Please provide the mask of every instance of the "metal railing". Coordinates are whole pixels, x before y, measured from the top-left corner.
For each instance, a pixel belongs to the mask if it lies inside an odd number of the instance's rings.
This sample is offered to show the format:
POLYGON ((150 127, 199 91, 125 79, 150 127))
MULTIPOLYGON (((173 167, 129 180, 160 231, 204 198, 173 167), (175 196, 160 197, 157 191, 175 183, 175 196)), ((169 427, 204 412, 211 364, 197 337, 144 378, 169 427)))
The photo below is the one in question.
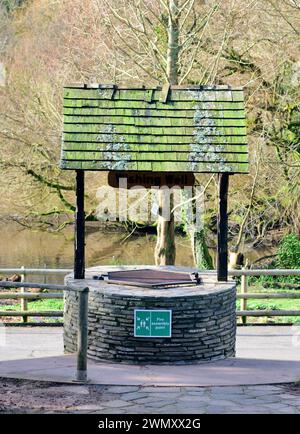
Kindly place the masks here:
MULTIPOLYGON (((88 335, 88 300, 89 288, 87 287, 70 286, 49 284, 40 284, 32 283, 0 281, 0 287, 9 289, 24 288, 36 288, 65 291, 74 291, 78 293, 78 320, 77 343, 77 359, 76 382, 87 382, 87 357, 88 335)), ((57 293, 37 294, 21 292, 22 293, 13 293, 10 292, 6 293, 1 293, 2 298, 18 298, 29 299, 38 295, 41 298, 57 298, 58 294, 57 293)), ((49 312, 31 312, 27 311, 26 316, 56 316, 57 311, 49 312)), ((24 311, 18 312, 11 311, 4 313, 2 310, 1 315, 19 316, 24 315, 24 311)), ((62 293, 58 295, 61 296, 62 293)))
MULTIPOLYGON (((248 293, 248 278, 251 276, 300 276, 300 269, 241 269, 239 270, 229 270, 229 275, 235 277, 241 277, 241 292, 237 294, 237 299, 241 299, 241 308, 237 312, 237 316, 242 318, 243 325, 247 323, 247 317, 282 316, 300 316, 300 310, 269 309, 255 310, 247 310, 247 300, 252 299, 300 299, 300 293, 271 293, 248 293)), ((48 269, 28 268, 23 267, 19 268, 0 268, 0 273, 13 273, 22 275, 22 286, 20 283, 21 293, 0 293, 0 299, 18 299, 23 300, 20 311, 0 311, 0 316, 18 316, 23 318, 23 322, 27 322, 29 316, 45 317, 63 317, 63 311, 35 311, 37 312, 28 311, 27 301, 30 299, 38 299, 63 298, 63 293, 32 293, 23 291, 25 287, 36 288, 43 288, 45 284, 26 284, 26 276, 31 275, 65 275, 72 272, 72 269, 48 269)))

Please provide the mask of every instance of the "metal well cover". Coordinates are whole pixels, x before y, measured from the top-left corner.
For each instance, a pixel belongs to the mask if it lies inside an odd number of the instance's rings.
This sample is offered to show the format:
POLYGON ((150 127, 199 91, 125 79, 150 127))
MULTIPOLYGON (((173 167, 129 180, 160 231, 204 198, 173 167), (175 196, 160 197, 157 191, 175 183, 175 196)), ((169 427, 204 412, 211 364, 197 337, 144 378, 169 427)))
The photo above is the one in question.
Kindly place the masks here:
POLYGON ((108 272, 108 280, 123 282, 126 284, 126 282, 149 285, 154 286, 173 285, 185 283, 195 283, 195 279, 191 275, 190 273, 184 272, 167 271, 148 269, 137 269, 139 270, 134 270, 118 271, 108 272))

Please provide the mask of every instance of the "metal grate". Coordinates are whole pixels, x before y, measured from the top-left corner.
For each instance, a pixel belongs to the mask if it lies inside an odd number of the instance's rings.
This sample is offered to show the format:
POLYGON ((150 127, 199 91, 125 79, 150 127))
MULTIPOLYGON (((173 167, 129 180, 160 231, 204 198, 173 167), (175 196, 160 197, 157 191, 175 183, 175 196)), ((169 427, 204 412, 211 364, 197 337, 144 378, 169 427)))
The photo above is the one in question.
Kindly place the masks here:
POLYGON ((152 288, 161 288, 185 285, 195 285, 200 283, 200 279, 197 273, 192 273, 171 271, 167 271, 148 269, 141 269, 137 270, 129 270, 108 272, 107 275, 95 276, 93 278, 104 279, 107 283, 116 284, 120 284, 132 286, 152 288))

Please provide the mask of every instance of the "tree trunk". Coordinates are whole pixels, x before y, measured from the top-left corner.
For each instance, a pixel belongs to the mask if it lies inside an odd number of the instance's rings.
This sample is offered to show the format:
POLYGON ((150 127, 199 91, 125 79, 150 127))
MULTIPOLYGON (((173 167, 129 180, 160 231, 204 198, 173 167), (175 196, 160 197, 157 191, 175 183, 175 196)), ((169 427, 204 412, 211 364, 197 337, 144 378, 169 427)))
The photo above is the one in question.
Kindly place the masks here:
MULTIPOLYGON (((169 221, 162 216, 162 211, 165 198, 166 197, 163 191, 159 191, 158 194, 159 208, 160 212, 157 223, 157 242, 155 250, 155 261, 156 265, 174 265, 176 252, 175 245, 175 235, 174 214, 171 212, 169 221)), ((167 70, 168 80, 170 84, 178 84, 178 66, 179 44, 179 17, 178 0, 169 0, 169 7, 168 40, 167 65, 167 70)), ((173 207, 172 204, 174 200, 174 195, 170 192, 170 211, 173 207)))
POLYGON ((174 201, 174 193, 167 194, 162 190, 158 191, 159 207, 159 213, 157 225, 157 242, 155 250, 155 261, 156 265, 174 265, 175 261, 176 251, 175 244, 175 240, 174 233, 175 235, 174 213, 170 213, 170 220, 166 220, 163 214, 163 208, 167 200, 171 201, 170 202, 170 211, 173 207, 174 201))
MULTIPOLYGON (((197 208, 197 199, 194 199, 192 203, 192 212, 194 220, 192 223, 188 221, 189 217, 187 215, 185 216, 186 220, 186 232, 190 237, 192 252, 193 253, 194 265, 198 268, 202 270, 210 270, 214 268, 213 260, 210 254, 206 243, 205 236, 205 231, 204 227, 197 228, 196 222, 197 218, 196 213, 200 211, 197 208)), ((193 196, 197 195, 196 194, 195 188, 193 188, 193 196)))
POLYGON ((169 0, 169 6, 170 14, 169 12, 168 31, 168 40, 167 63, 167 73, 168 79, 170 84, 178 84, 178 77, 179 73, 178 68, 179 46, 179 19, 178 0, 169 0))
POLYGON ((213 262, 206 243, 205 238, 205 233, 204 229, 200 229, 202 230, 192 232, 190 235, 191 239, 192 250, 193 252, 194 262, 197 268, 201 270, 213 270, 213 262))
POLYGON ((241 251, 243 239, 244 239, 244 230, 252 209, 254 201, 257 180, 259 172, 261 157, 261 152, 258 152, 258 158, 256 162, 256 168, 253 180, 250 196, 249 204, 240 226, 238 235, 237 240, 234 246, 229 249, 229 268, 232 269, 238 268, 242 266, 244 262, 244 256, 241 251))

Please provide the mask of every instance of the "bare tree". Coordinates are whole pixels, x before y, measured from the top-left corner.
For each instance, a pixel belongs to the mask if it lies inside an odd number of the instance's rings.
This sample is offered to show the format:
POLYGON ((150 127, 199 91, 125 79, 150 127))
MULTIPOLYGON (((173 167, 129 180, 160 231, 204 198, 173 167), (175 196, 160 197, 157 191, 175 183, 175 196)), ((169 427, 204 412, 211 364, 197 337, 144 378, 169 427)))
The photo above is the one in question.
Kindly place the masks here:
MULTIPOLYGON (((212 83, 245 86, 251 164, 249 177, 236 175, 231 178, 231 194, 229 200, 230 236, 239 238, 239 232, 249 239, 257 241, 264 238, 267 231, 283 227, 296 232, 300 230, 299 215, 299 105, 300 13, 298 0, 225 0, 221 2, 210 0, 179 0, 171 3, 167 0, 67 0, 63 1, 33 0, 9 15, 2 8, 0 20, 1 61, 5 62, 7 73, 6 87, 1 87, 0 127, 1 195, 6 199, 0 202, 1 210, 30 215, 52 214, 70 219, 73 204, 72 175, 58 169, 62 115, 61 88, 67 82, 112 82, 133 85, 140 83, 155 85, 172 81, 181 84, 201 84, 212 83), (249 200, 255 174, 258 142, 262 149, 252 205, 249 200), (172 67, 178 78, 170 76, 172 67)), ((206 195, 208 229, 214 230, 216 204, 213 199, 212 184, 206 195)), ((173 231, 172 224, 166 223, 162 232, 165 240, 169 239, 170 253, 174 258, 173 231)), ((92 196, 101 174, 87 174, 89 192, 92 196)), ((205 175, 197 176, 204 183, 205 175)), ((49 216, 41 216, 47 223, 49 216)), ((167 260, 163 251, 162 260, 167 260)))
MULTIPOLYGON (((124 56, 126 52, 131 58, 133 65, 138 66, 140 82, 147 75, 155 82, 166 82, 173 85, 186 81, 193 69, 202 41, 203 32, 211 18, 218 8, 218 3, 214 2, 212 6, 206 6, 201 1, 201 15, 199 11, 199 6, 195 0, 135 0, 131 2, 123 1, 116 6, 115 2, 104 0, 109 12, 107 16, 107 21, 121 43, 116 49, 124 56)), ((170 220, 166 220, 162 215, 165 198, 165 193, 161 191, 158 198, 159 213, 157 224, 157 242, 155 250, 155 261, 157 265, 175 264, 175 243, 174 216, 171 212, 170 220)), ((115 67, 119 73, 124 69, 119 66, 120 60, 115 67)), ((174 200, 172 192, 170 197, 171 209, 174 200)), ((124 73, 134 76, 127 68, 124 73)), ((99 9, 104 1, 98 0, 99 9)))
MULTIPOLYGON (((160 215, 158 215, 157 228, 157 241, 155 251, 155 261, 156 265, 174 265, 175 261, 175 238, 174 213, 171 211, 169 220, 167 220, 163 217, 162 212, 165 201, 165 195, 164 191, 159 191, 159 197, 158 195, 160 215)), ((178 84, 178 78, 179 70, 178 66, 180 49, 179 44, 179 19, 180 15, 179 2, 178 0, 170 0, 166 6, 168 13, 168 25, 167 32, 168 36, 167 59, 167 79, 170 85, 174 85, 178 84)), ((167 199, 170 200, 170 209, 172 209, 174 205, 174 195, 172 192, 167 199)))

